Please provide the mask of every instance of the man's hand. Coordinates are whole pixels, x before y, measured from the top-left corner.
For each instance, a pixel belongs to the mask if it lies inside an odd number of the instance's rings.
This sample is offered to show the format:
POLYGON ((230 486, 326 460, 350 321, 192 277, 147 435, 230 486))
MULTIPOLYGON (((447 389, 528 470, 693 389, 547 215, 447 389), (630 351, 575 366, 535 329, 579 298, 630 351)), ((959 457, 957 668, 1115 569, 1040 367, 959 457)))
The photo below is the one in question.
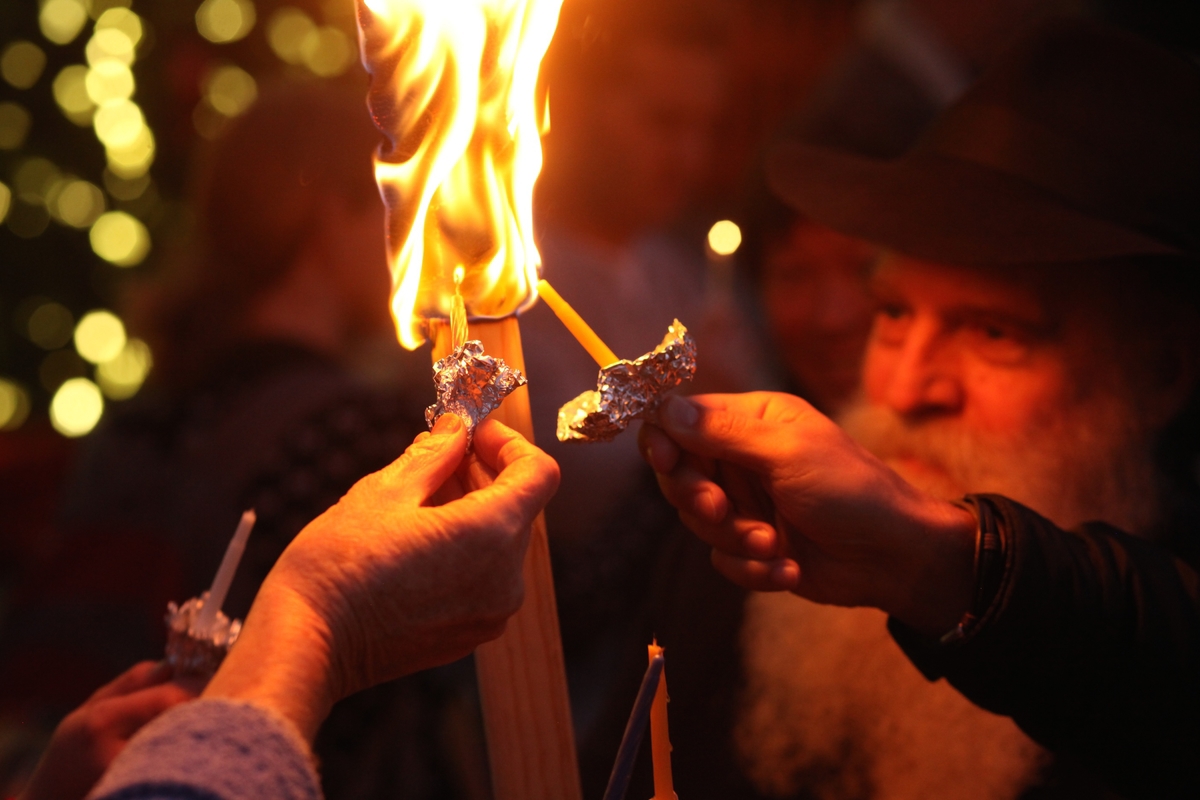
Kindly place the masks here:
POLYGON ((854 442, 832 422, 798 397, 775 393, 670 397, 661 417, 662 427, 644 425, 639 439, 643 455, 657 473, 662 490, 691 531, 713 546, 713 565, 741 586, 762 591, 789 590, 818 602, 847 606, 868 605, 883 609, 914 626, 934 634, 952 628, 970 604, 975 520, 969 512, 919 492, 854 442))
POLYGON ((559 474, 555 461, 499 422, 487 421, 476 430, 473 456, 466 457, 466 432, 457 416, 443 415, 432 434, 422 434, 394 464, 359 481, 341 501, 307 526, 286 549, 262 586, 239 639, 204 695, 243 699, 266 705, 291 718, 310 739, 334 702, 360 689, 467 655, 479 644, 499 636, 523 599, 522 565, 531 523, 557 489, 559 474))
POLYGON ((83 798, 137 731, 170 707, 195 697, 202 687, 197 681, 171 682, 172 671, 165 663, 148 661, 137 664, 97 691, 78 708, 66 716, 56 729, 29 783, 21 796, 21 800, 73 800, 83 798))

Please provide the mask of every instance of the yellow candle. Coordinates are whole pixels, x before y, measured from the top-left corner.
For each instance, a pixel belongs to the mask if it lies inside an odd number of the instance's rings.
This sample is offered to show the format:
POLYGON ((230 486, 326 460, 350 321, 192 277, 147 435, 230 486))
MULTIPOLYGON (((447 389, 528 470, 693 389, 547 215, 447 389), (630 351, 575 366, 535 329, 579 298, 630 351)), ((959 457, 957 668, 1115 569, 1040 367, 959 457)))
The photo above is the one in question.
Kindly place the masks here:
POLYGON ((468 322, 465 307, 465 303, 460 289, 464 278, 464 270, 463 266, 457 266, 454 272, 455 293, 452 303, 451 323, 452 337, 452 344, 455 349, 459 348, 466 342, 468 335, 468 322))
POLYGON ((580 316, 557 292, 544 278, 538 282, 538 293, 569 331, 579 342, 600 367, 605 367, 620 360, 580 316))
MULTIPOLYGON (((673 787, 671 763, 671 747, 668 728, 668 699, 665 664, 653 703, 650 717, 655 794, 653 800, 677 800, 673 787)), ((650 660, 665 651, 655 642, 648 646, 650 660)))

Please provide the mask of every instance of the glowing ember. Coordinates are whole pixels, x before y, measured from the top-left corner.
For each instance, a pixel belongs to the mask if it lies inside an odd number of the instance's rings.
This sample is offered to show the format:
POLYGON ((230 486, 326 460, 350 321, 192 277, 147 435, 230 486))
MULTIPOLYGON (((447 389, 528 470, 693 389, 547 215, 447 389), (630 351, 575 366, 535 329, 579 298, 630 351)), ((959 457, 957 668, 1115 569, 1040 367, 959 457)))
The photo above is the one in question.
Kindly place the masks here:
POLYGON ((538 69, 555 29, 562 0, 359 0, 359 24, 364 61, 371 76, 369 102, 375 121, 390 141, 376 158, 376 175, 388 209, 388 247, 393 280, 392 311, 401 343, 412 350, 426 339, 425 321, 450 317, 456 267, 464 267, 462 292, 469 317, 501 318, 523 310, 534 303, 540 258, 532 237, 532 191, 542 163, 539 134, 547 113, 544 95, 539 103, 538 69))

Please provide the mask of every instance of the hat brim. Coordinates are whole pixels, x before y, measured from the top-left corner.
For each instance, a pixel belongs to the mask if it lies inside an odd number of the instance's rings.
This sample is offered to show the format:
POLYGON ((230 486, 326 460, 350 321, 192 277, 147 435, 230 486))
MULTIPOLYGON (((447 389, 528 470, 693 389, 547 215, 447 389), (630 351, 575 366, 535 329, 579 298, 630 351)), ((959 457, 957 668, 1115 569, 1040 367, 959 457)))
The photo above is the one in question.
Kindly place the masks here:
POLYGON ((836 230, 918 259, 955 264, 996 264, 1074 262, 1142 255, 1178 255, 1182 251, 1137 231, 1086 214, 1033 185, 988 168, 918 150, 896 160, 882 161, 794 142, 784 142, 771 151, 766 163, 768 184, 777 195, 802 215, 836 230))

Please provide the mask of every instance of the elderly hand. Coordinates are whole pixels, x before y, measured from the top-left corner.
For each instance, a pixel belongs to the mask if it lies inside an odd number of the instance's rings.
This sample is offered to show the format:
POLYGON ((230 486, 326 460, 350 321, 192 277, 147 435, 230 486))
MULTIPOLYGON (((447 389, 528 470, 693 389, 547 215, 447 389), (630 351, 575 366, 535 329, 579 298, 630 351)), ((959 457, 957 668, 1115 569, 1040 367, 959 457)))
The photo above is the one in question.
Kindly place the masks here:
POLYGON ((163 662, 140 662, 100 689, 79 707, 66 716, 56 729, 49 744, 27 786, 20 796, 21 800, 72 800, 83 798, 137 731, 172 706, 196 697, 202 687, 196 680, 172 681, 172 669, 163 662))
POLYGON ((520 436, 497 422, 487 421, 476 430, 473 455, 466 458, 466 431, 455 415, 443 415, 431 434, 422 434, 394 464, 359 481, 340 502, 308 525, 287 548, 260 589, 239 639, 206 691, 204 696, 236 698, 263 704, 292 719, 310 739, 334 702, 362 688, 468 655, 478 644, 497 637, 523 600, 522 566, 531 523, 557 489, 559 473, 555 462, 520 436))
POLYGON ((840 428, 799 398, 777 392, 669 398, 661 418, 661 427, 644 425, 639 439, 643 455, 657 473, 661 489, 692 531, 713 547, 714 566, 737 584, 760 591, 789 590, 818 602, 850 606, 871 604, 920 629, 939 634, 955 624, 969 605, 973 583, 974 518, 968 511, 921 493, 851 440, 840 428))

